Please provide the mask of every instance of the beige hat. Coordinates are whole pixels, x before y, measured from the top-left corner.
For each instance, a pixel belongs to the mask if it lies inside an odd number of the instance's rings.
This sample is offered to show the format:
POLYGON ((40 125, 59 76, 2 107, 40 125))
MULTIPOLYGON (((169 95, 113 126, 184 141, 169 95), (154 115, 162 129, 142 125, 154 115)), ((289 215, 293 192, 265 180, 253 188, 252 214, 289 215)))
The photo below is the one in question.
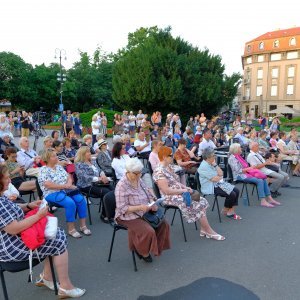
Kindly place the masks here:
POLYGON ((102 145, 107 144, 107 141, 103 140, 105 139, 101 139, 98 141, 98 145, 99 149, 100 149, 102 145))

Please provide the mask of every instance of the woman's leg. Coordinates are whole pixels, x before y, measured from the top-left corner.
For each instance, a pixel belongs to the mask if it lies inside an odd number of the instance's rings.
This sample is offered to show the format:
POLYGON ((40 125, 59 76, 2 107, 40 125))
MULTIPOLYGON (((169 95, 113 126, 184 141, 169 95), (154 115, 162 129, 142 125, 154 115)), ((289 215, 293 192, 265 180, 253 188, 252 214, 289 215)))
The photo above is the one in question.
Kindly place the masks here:
POLYGON ((86 227, 87 206, 87 203, 85 198, 81 194, 77 194, 73 196, 72 195, 72 200, 77 209, 78 214, 79 218, 80 228, 86 227))
MULTIPOLYGON (((58 276, 58 280, 60 284, 60 287, 67 290, 73 289, 74 287, 70 280, 68 272, 68 251, 66 250, 63 254, 56 256, 54 256, 54 262, 58 276)), ((45 259, 44 268, 44 272, 43 270, 45 280, 52 281, 52 277, 49 260, 48 258, 45 259)))
POLYGON ((26 181, 22 182, 19 188, 20 191, 36 191, 36 184, 35 180, 30 180, 32 181, 26 181))

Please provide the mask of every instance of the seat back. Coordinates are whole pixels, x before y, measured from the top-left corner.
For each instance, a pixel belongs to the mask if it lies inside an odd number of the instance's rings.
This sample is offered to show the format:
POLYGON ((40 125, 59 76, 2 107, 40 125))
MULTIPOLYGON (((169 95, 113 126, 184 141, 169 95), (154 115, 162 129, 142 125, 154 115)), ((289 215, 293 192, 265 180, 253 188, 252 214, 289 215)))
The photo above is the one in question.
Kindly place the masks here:
POLYGON ((116 176, 116 174, 114 169, 112 166, 112 179, 115 185, 117 184, 118 180, 116 176))
POLYGON ((161 194, 158 186, 153 180, 153 190, 155 194, 156 198, 161 198, 161 194))
POLYGON ((103 198, 103 204, 105 209, 106 215, 108 219, 113 219, 115 215, 116 204, 115 195, 114 191, 109 191, 103 198))
POLYGON ((195 174, 195 179, 198 192, 201 193, 201 187, 199 173, 197 170, 195 174))
POLYGON ((37 177, 35 180, 36 180, 36 186, 37 192, 39 199, 42 199, 43 197, 43 193, 38 181, 37 177))
POLYGON ((147 167, 152 178, 153 172, 153 171, 150 161, 147 162, 147 167))
POLYGON ((233 182, 233 173, 230 165, 228 162, 227 168, 228 166, 227 172, 228 170, 227 179, 228 177, 228 182, 233 182))

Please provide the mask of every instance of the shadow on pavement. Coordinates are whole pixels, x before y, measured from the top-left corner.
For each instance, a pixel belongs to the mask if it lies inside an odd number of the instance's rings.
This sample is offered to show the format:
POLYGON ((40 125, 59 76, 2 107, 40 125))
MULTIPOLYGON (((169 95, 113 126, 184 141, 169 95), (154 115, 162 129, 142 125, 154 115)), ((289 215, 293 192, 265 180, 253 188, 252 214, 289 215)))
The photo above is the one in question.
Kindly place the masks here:
POLYGON ((163 294, 159 296, 145 296, 143 295, 138 298, 138 300, 145 300, 149 299, 158 300, 194 300, 198 299, 205 300, 212 300, 216 299, 221 300, 259 300, 259 297, 249 290, 242 286, 226 280, 212 277, 208 277, 197 280, 190 284, 170 291, 163 294))

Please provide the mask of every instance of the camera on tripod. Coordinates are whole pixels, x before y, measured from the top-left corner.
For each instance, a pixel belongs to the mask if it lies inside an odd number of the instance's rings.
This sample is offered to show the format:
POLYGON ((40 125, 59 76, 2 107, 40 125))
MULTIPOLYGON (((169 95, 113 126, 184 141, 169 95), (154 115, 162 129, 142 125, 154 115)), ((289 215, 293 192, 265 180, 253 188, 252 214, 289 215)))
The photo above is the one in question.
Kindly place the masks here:
POLYGON ((38 123, 38 124, 42 125, 42 126, 47 124, 47 114, 44 110, 43 112, 43 107, 40 107, 40 110, 35 112, 33 116, 33 119, 34 123, 38 123))

